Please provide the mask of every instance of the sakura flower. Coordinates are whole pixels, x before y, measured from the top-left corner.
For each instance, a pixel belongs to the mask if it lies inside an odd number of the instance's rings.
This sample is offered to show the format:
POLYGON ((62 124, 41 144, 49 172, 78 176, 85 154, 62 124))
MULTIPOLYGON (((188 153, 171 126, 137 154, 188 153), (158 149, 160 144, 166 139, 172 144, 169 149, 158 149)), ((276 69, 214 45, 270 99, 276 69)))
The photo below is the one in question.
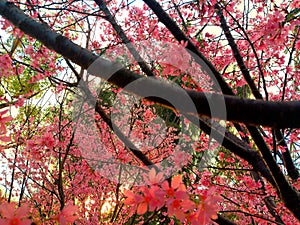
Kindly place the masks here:
POLYGON ((170 187, 168 181, 164 181, 161 186, 162 186, 162 190, 166 193, 164 194, 170 198, 175 196, 175 192, 177 192, 177 196, 179 194, 183 194, 183 196, 186 192, 186 189, 182 181, 182 176, 180 175, 176 175, 178 176, 173 177, 171 182, 171 186, 170 187))
POLYGON ((42 146, 44 146, 50 149, 52 149, 54 147, 55 143, 55 141, 52 134, 50 133, 45 133, 41 139, 40 144, 42 146))
POLYGON ((12 139, 8 136, 4 136, 0 135, 0 141, 5 142, 10 142, 11 140, 12 139))
POLYGON ((137 195, 133 192, 130 190, 126 190, 124 193, 126 197, 125 201, 124 202, 125 205, 133 205, 138 203, 138 199, 139 199, 137 195))
POLYGON ((137 212, 138 214, 142 214, 146 212, 147 210, 146 200, 144 199, 143 198, 140 194, 136 194, 129 190, 128 190, 124 193, 126 197, 127 197, 124 202, 125 205, 130 205, 137 206, 137 212))
POLYGON ((61 83, 57 86, 56 87, 55 93, 58 94, 67 88, 66 87, 63 83, 61 83))
POLYGON ((148 176, 144 176, 144 178, 148 185, 156 185, 161 183, 163 179, 163 173, 159 172, 156 172, 155 168, 151 168, 151 170, 149 172, 148 176))
POLYGON ((12 61, 9 55, 7 54, 5 54, 0 56, 0 76, 1 78, 4 74, 4 76, 9 77, 12 73, 11 67, 12 61))
POLYGON ((18 107, 16 108, 21 107, 24 105, 26 99, 22 97, 20 97, 15 103, 15 107, 18 107))
POLYGON ((188 41, 181 40, 180 42, 180 46, 181 44, 184 48, 187 47, 188 43, 188 41))
POLYGON ((138 199, 137 214, 141 215, 147 212, 148 210, 148 206, 150 202, 152 197, 149 191, 150 190, 145 189, 145 191, 142 196, 141 194, 138 199))
POLYGON ((66 225, 70 223, 73 223, 78 217, 74 215, 78 209, 78 207, 73 205, 68 205, 63 208, 63 210, 53 219, 60 223, 60 225, 66 225))
POLYGON ((174 152, 172 157, 175 165, 177 168, 181 168, 181 167, 186 165, 188 162, 189 164, 189 162, 191 158, 190 154, 187 153, 183 151, 177 151, 175 152, 174 152))
POLYGON ((150 211, 154 211, 156 209, 162 208, 165 203, 164 195, 163 194, 158 187, 159 186, 150 186, 149 188, 147 187, 143 188, 143 194, 145 201, 146 202, 147 202, 150 211))
POLYGON ((164 196, 162 192, 160 192, 158 186, 151 186, 150 188, 146 187, 141 189, 142 194, 136 194, 129 190, 124 193, 127 197, 127 199, 123 202, 127 205, 136 205, 137 207, 137 214, 141 215, 145 213, 149 210, 149 211, 153 211, 160 208, 165 204, 164 200, 164 196))
POLYGON ((178 192, 179 193, 175 193, 175 198, 172 198, 168 199, 166 204, 168 211, 168 215, 171 216, 169 217, 174 216, 182 222, 184 221, 187 215, 186 212, 190 211, 188 210, 193 210, 195 206, 194 202, 193 202, 189 199, 189 195, 187 193, 185 194, 178 192))
POLYGON ((212 221, 210 220, 213 219, 217 219, 218 215, 217 216, 218 207, 217 202, 221 199, 215 194, 216 192, 215 188, 212 188, 204 192, 203 196, 201 196, 201 200, 202 200, 199 205, 197 211, 191 214, 188 219, 191 223, 193 225, 205 225, 212 221))
POLYGON ((186 188, 182 180, 182 177, 183 176, 179 175, 174 177, 173 178, 171 182, 171 187, 167 181, 162 184, 162 188, 165 195, 167 197, 166 204, 168 211, 168 215, 172 217, 173 216, 174 216, 182 222, 183 222, 186 216, 185 212, 191 210, 195 207, 193 202, 189 199, 189 196, 186 190, 186 188))
POLYGON ((141 215, 147 212, 148 208, 148 207, 152 201, 155 203, 152 203, 149 210, 154 210, 157 206, 155 202, 153 200, 155 196, 156 195, 152 192, 150 192, 146 187, 143 194, 136 194, 129 190, 125 192, 126 197, 127 197, 125 201, 123 202, 127 205, 132 205, 137 207, 137 214, 141 215))
POLYGON ((185 215, 183 211, 182 211, 180 206, 181 206, 180 200, 176 199, 172 199, 167 202, 168 214, 169 216, 173 216, 173 215, 177 218, 178 218, 182 223, 185 218, 185 215))
POLYGON ((29 209, 27 205, 22 206, 17 209, 15 209, 14 205, 9 203, 2 203, 0 207, 0 211, 3 218, 4 219, 0 219, 0 225, 31 225, 31 220, 27 219, 26 218, 29 212, 29 209))

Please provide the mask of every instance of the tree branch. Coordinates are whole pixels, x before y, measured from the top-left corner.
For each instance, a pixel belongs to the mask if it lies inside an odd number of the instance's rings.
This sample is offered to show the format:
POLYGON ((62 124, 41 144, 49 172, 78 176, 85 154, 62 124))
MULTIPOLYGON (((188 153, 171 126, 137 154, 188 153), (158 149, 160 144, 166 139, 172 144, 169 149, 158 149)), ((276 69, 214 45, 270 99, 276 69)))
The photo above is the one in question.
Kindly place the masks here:
POLYGON ((105 14, 106 18, 111 24, 116 32, 128 49, 140 66, 145 74, 150 77, 150 76, 154 76, 154 75, 151 70, 148 66, 144 61, 140 55, 122 29, 118 24, 107 7, 104 1, 102 0, 95 0, 96 3, 99 7, 105 14))
POLYGON ((218 4, 217 5, 216 3, 215 8, 220 19, 221 24, 221 28, 222 28, 230 46, 232 50, 234 56, 240 69, 253 94, 257 99, 262 99, 262 96, 256 87, 256 86, 252 78, 251 77, 247 67, 246 66, 244 62, 240 52, 237 45, 236 44, 232 35, 231 34, 229 27, 226 22, 225 18, 223 15, 222 10, 218 4))
POLYGON ((221 215, 218 215, 218 218, 214 220, 212 220, 218 224, 223 225, 235 225, 237 224, 231 221, 225 217, 221 215))
MULTIPOLYGON (((47 25, 39 23, 27 16, 13 4, 0 0, 0 14, 2 15, 25 33, 40 41, 46 46, 86 69, 97 60, 96 66, 91 70, 94 74, 120 87, 139 95, 140 94, 137 90, 124 87, 134 81, 145 82, 148 88, 154 88, 162 91, 170 96, 176 96, 179 102, 186 92, 195 104, 197 111, 197 115, 193 115, 183 107, 175 108, 168 102, 162 99, 155 97, 149 97, 148 99, 167 107, 177 110, 188 116, 195 116, 200 117, 202 116, 211 117, 209 101, 219 106, 224 100, 226 106, 227 114, 227 118, 217 113, 215 117, 221 119, 226 119, 232 121, 255 125, 260 125, 276 127, 300 127, 300 102, 266 102, 259 100, 242 99, 231 96, 224 96, 216 94, 202 93, 189 90, 184 90, 181 88, 167 84, 156 79, 146 78, 123 68, 118 64, 102 59, 98 59, 98 56, 85 49, 75 44, 67 38, 51 30, 47 25)), ((287 193, 281 193, 286 206, 291 210, 298 219, 300 218, 299 194, 282 178, 283 174, 279 172, 278 177, 274 176, 277 184, 282 183, 278 186, 286 188, 287 193)), ((229 150, 233 150, 233 146, 239 146, 231 141, 228 145, 229 150)), ((248 162, 249 160, 247 151, 242 151, 248 162)), ((270 160, 269 155, 264 153, 265 161, 270 160)), ((278 172, 277 168, 272 174, 278 172)), ((266 165, 264 162, 261 167, 266 165)), ((225 140, 224 147, 227 144, 225 140)), ((239 149, 245 150, 243 147, 239 149)))
MULTIPOLYGON (((274 127, 287 127, 296 128, 300 127, 300 101, 288 102, 266 102, 258 100, 242 99, 237 97, 222 95, 198 92, 190 90, 185 91, 181 88, 164 83, 155 79, 147 78, 123 68, 119 65, 104 59, 99 59, 98 56, 72 42, 67 38, 51 30, 46 24, 42 24, 37 22, 25 14, 13 4, 0 0, 0 14, 2 15, 17 27, 30 36, 42 42, 47 47, 53 50, 86 69, 94 62, 91 72, 95 75, 107 80, 109 74, 115 74, 109 78, 110 82, 120 87, 124 87, 128 84, 139 79, 145 81, 148 87, 157 89, 161 88, 171 96, 177 96, 180 102, 180 94, 186 92, 194 102, 199 116, 211 117, 209 102, 212 102, 217 105, 225 101, 227 117, 216 114, 216 118, 237 122, 255 125, 260 125, 274 127)), ((161 99, 148 97, 152 100, 165 106, 174 109, 172 105, 161 99)), ((138 91, 125 88, 127 90, 139 95, 138 91)), ((184 113, 191 113, 185 111, 185 109, 176 109, 184 113)))

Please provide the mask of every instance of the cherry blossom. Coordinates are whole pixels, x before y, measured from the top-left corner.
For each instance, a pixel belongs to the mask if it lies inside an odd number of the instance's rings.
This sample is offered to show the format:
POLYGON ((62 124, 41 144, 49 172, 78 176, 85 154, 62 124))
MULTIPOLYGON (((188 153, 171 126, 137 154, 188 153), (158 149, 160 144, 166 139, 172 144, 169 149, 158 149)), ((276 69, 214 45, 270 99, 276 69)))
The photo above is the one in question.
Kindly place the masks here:
POLYGON ((0 224, 3 225, 30 225, 32 220, 26 219, 29 215, 29 208, 27 205, 23 205, 17 209, 16 210, 14 204, 10 203, 2 203, 0 206, 0 211, 3 218, 4 219, 0 219, 0 224))
MULTIPOLYGON (((300 74, 299 69, 300 39, 299 0, 279 1, 252 0, 246 1, 192 1, 162 0, 153 2, 155 7, 139 1, 52 1, 48 0, 8 1, 0 0, 0 162, 0 214, 0 224, 85 224, 89 225, 102 224, 222 224, 224 218, 236 224, 299 224, 299 204, 296 200, 300 186, 299 182, 300 134, 298 116, 294 120, 296 127, 283 126, 278 128, 276 124, 292 117, 288 113, 268 127, 261 124, 275 115, 261 115, 254 116, 252 122, 239 123, 235 119, 245 116, 239 112, 241 106, 253 107, 260 104, 289 105, 299 101, 300 74), (130 104, 133 89, 121 96, 124 86, 150 76, 164 86, 166 81, 184 89, 192 97, 210 94, 223 95, 227 103, 235 99, 241 102, 234 109, 226 107, 228 118, 220 120, 217 116, 210 121, 205 118, 198 127, 190 117, 198 116, 202 120, 202 115, 187 114, 161 103, 154 95, 151 102, 147 97, 130 104), (88 68, 98 56, 122 64, 123 68, 107 81, 101 70, 94 77, 88 68), (13 10, 18 15, 11 18, 2 7, 13 10), (128 46, 137 51, 140 57, 128 50, 128 46), (210 122, 214 124, 223 129, 212 129, 210 122), (128 109, 122 116, 121 106, 128 109)), ((195 99, 195 105, 199 111, 205 108, 195 99)), ((246 118, 256 114, 254 109, 246 118)), ((298 109, 297 105, 290 113, 298 109)))
POLYGON ((73 223, 78 217, 79 216, 73 215, 78 211, 78 207, 74 205, 68 204, 63 209, 58 215, 53 218, 61 224, 61 225, 65 225, 73 223))

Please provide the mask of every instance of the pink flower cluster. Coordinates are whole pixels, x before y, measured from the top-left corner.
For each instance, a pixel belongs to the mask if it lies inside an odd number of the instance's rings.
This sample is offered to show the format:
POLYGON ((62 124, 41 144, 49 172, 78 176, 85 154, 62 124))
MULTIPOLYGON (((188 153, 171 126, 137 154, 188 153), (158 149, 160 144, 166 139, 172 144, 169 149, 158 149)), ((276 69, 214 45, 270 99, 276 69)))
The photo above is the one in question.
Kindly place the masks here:
MULTIPOLYGON (((0 212, 2 217, 0 220, 0 225, 29 225, 34 224, 32 220, 28 219, 28 218, 30 214, 30 210, 27 204, 24 205, 16 209, 14 203, 10 203, 6 202, 0 205, 0 212)), ((61 225, 65 225, 73 223, 78 217, 74 215, 78 209, 77 206, 72 205, 68 204, 68 205, 64 207, 62 211, 57 215, 52 218, 48 220, 53 220, 57 222, 61 225)))
POLYGON ((149 172, 149 176, 145 179, 148 186, 140 187, 138 192, 134 192, 130 190, 125 191, 126 198, 124 204, 136 207, 137 214, 141 215, 149 211, 153 211, 161 209, 163 207, 167 207, 167 213, 169 217, 175 217, 182 222, 188 222, 193 225, 204 225, 210 222, 210 219, 216 219, 218 207, 217 202, 219 198, 213 193, 214 189, 205 190, 203 195, 194 196, 189 193, 184 184, 181 175, 174 176, 170 182, 166 180, 163 181, 163 177, 162 173, 157 173, 153 167, 149 172))
POLYGON ((7 134, 6 123, 12 120, 13 119, 12 117, 7 115, 8 114, 8 110, 3 110, 5 111, 0 111, 0 141, 4 142, 8 142, 11 141, 10 137, 7 136, 7 134))
POLYGON ((3 54, 5 55, 0 55, 0 77, 4 76, 7 77, 11 76, 13 74, 12 72, 13 70, 11 69, 12 61, 9 55, 7 54, 3 54))
POLYGON ((68 204, 68 205, 63 208, 63 209, 58 215, 53 218, 55 221, 59 222, 60 225, 65 225, 73 223, 74 221, 78 219, 78 216, 74 215, 78 210, 78 207, 73 205, 68 204))
POLYGON ((0 211, 3 218, 1 219, 0 220, 0 225, 31 225, 31 220, 25 218, 28 217, 29 209, 27 205, 22 206, 17 209, 15 209, 14 205, 9 203, 2 203, 0 207, 0 211))

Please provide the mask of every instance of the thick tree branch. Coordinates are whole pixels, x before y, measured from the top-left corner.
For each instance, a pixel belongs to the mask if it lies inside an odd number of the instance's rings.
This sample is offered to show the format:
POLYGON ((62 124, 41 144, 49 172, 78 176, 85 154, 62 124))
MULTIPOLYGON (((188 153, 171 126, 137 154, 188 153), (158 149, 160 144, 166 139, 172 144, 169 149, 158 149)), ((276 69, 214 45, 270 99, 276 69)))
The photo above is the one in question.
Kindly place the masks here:
MULTIPOLYGON (((99 59, 98 56, 72 42, 67 38, 51 30, 46 24, 42 24, 37 22, 26 15, 12 3, 8 3, 4 0, 0 0, 0 14, 2 15, 17 27, 30 36, 42 42, 47 47, 53 50, 86 69, 94 62, 91 72, 104 79, 109 79, 110 82, 120 87, 125 87, 125 89, 139 95, 140 93, 136 90, 131 90, 125 86, 140 79, 147 84, 149 88, 161 89, 166 92, 171 96, 177 96, 180 102, 180 93, 184 93, 182 88, 170 85, 162 82, 155 79, 147 78, 123 68, 119 65, 104 59, 99 59), (112 74, 113 76, 107 77, 112 74)), ((209 102, 213 103, 217 105, 222 103, 224 98, 226 107, 227 117, 216 114, 216 118, 237 122, 241 122, 246 124, 259 125, 274 127, 292 127, 290 128, 300 127, 300 101, 290 102, 266 102, 258 100, 244 99, 236 97, 230 96, 198 92, 190 90, 185 90, 194 102, 199 116, 211 117, 209 102)), ((156 98, 148 98, 170 108, 174 108, 172 105, 164 100, 156 98)), ((178 110, 184 113, 191 113, 179 108, 178 110)))
MULTIPOLYGON (((0 1, 0 12, 24 32, 44 43, 47 47, 56 51, 84 68, 88 68, 97 58, 97 56, 75 44, 66 38, 52 31, 48 26, 40 24, 27 16, 20 10, 12 4, 0 1)), ((125 69, 120 69, 109 81, 120 86, 123 87, 128 84, 141 78, 139 75, 125 69)), ((162 91, 168 90, 171 96, 180 96, 183 90, 178 87, 168 85, 154 79, 147 79, 147 82, 155 88, 162 88, 162 91)), ((188 92, 199 109, 207 107, 205 110, 208 116, 210 114, 208 101, 205 94, 191 91, 188 92), (200 105, 201 101, 205 104, 200 105)), ((231 104, 232 109, 239 111, 239 105, 244 104, 243 101, 251 101, 254 105, 256 101, 252 100, 245 100, 229 96, 225 98, 225 99, 229 105, 232 99, 234 104, 231 104)), ((100 65, 103 66, 99 68, 102 73, 102 77, 105 77, 109 71, 114 68, 114 64, 108 61, 100 60, 100 65)), ((221 101, 222 101, 223 96, 211 94, 207 96, 216 104, 221 101)), ((170 107, 170 104, 164 100, 155 98, 149 98, 170 107)), ((234 148, 237 146, 229 139, 228 149, 242 149, 240 148, 234 148)), ((243 151, 236 151, 240 157, 247 159, 248 155, 244 155, 243 151)), ((245 110, 249 112, 246 115, 252 112, 251 107, 245 110)), ((267 103, 276 105, 281 103, 267 103)), ((261 164, 262 168, 264 165, 262 162, 261 164)), ((262 100, 261 103, 266 104, 262 100)), ((293 105, 297 103, 289 103, 293 105)), ((267 107, 263 105, 262 108, 267 107)), ((207 129, 211 129, 208 126, 207 129)), ((268 180, 271 181, 270 177, 268 180)), ((264 176, 266 176, 265 172, 264 176)))
MULTIPOLYGON (((297 180, 299 176, 299 172, 294 163, 291 157, 290 152, 282 134, 280 130, 276 129, 274 129, 276 138, 280 145, 284 147, 286 151, 282 153, 284 164, 290 177, 294 180, 297 180)), ((226 36, 230 45, 231 46, 233 51, 238 55, 236 56, 235 56, 240 64, 240 68, 244 68, 245 69, 241 71, 244 73, 244 77, 248 76, 248 80, 250 75, 249 76, 248 70, 243 62, 241 64, 242 58, 242 57, 237 47, 229 30, 229 28, 223 15, 221 9, 222 11, 221 6, 216 5, 216 7, 219 12, 220 19, 221 23, 221 25, 226 35, 226 31, 227 31, 227 35, 226 36)), ((224 8, 231 18, 236 22, 238 26, 244 34, 246 38, 246 39, 251 47, 257 62, 259 71, 263 81, 263 87, 265 92, 266 98, 267 101, 268 99, 268 92, 267 92, 265 80, 263 76, 264 76, 258 56, 254 46, 245 30, 234 17, 229 11, 224 8)), ((259 93, 259 91, 256 87, 252 85, 252 88, 254 88, 254 90, 253 94, 255 95, 256 99, 262 99, 262 96, 254 93, 259 93)), ((295 46, 295 40, 293 43, 292 49, 292 53, 295 46)), ((290 64, 291 60, 291 53, 290 55, 288 65, 290 64)), ((285 86, 286 82, 284 82, 285 86)), ((285 89, 283 86, 283 90, 285 89)), ((283 97, 282 100, 283 102, 283 97)))
MULTIPOLYGON (((118 126, 113 123, 109 117, 104 111, 100 103, 93 95, 89 89, 87 84, 83 81, 81 81, 80 86, 81 89, 84 93, 88 101, 92 106, 95 105, 95 110, 99 115, 101 118, 115 134, 124 144, 127 149, 131 152, 132 152, 134 156, 138 159, 146 166, 152 166, 156 168, 157 170, 157 168, 152 161, 139 150, 138 149, 123 133, 119 128, 118 130, 118 126)), ((76 75, 77 79, 81 78, 80 74, 79 74, 68 60, 66 60, 66 61, 68 65, 74 73, 76 75)))
POLYGON ((282 146, 285 150, 282 154, 284 163, 284 165, 286 168, 289 175, 293 180, 297 180, 299 177, 299 172, 294 163, 291 156, 290 151, 281 131, 277 129, 274 130, 277 143, 278 146, 282 146))
POLYGON ((183 41, 188 43, 187 44, 186 48, 200 58, 198 58, 193 55, 191 56, 195 58, 196 62, 202 65, 203 61, 207 67, 212 71, 213 75, 211 78, 214 82, 216 84, 220 85, 223 94, 230 95, 234 95, 233 91, 232 90, 225 81, 217 70, 213 65, 198 49, 194 44, 184 33, 177 25, 175 21, 164 11, 157 1, 153 0, 142 0, 151 8, 158 18, 160 22, 162 22, 173 35, 176 39, 179 42, 183 41))
POLYGON ((99 7, 104 13, 106 17, 106 18, 111 24, 118 35, 121 39, 124 44, 126 44, 126 46, 132 55, 138 63, 142 69, 143 72, 148 76, 154 76, 154 75, 151 70, 148 66, 144 61, 140 55, 122 29, 118 24, 111 13, 107 7, 105 2, 102 0, 95 0, 96 3, 99 7))
MULTIPOLYGON (((248 126, 248 129, 255 142, 259 148, 260 151, 274 178, 276 182, 276 186, 281 198, 288 204, 291 204, 289 203, 291 196, 288 195, 296 195, 294 196, 299 202, 300 196, 289 183, 286 179, 284 175, 273 157, 269 149, 264 140, 258 132, 256 128, 248 126)), ((218 4, 216 3, 215 8, 220 19, 221 25, 222 28, 228 41, 238 65, 254 96, 258 99, 262 99, 262 97, 250 75, 249 71, 244 62, 240 52, 236 44, 224 17, 222 10, 218 4)), ((295 205, 296 208, 300 206, 295 205)), ((300 212, 294 212, 295 214, 300 212)))
MULTIPOLYGON (((224 94, 235 95, 231 89, 225 81, 224 81, 219 73, 212 64, 210 64, 206 58, 201 54, 197 48, 181 30, 176 24, 162 8, 157 1, 153 0, 143 0, 155 13, 159 19, 168 29, 174 36, 179 42, 183 40, 188 42, 187 48, 195 54, 200 58, 206 63, 213 73, 216 78, 212 77, 213 81, 218 81, 224 94)), ((251 78, 247 68, 244 63, 241 55, 237 46, 234 41, 224 17, 222 14, 220 7, 216 4, 216 9, 218 10, 219 16, 221 19, 221 25, 225 32, 225 34, 233 51, 235 57, 242 72, 252 91, 254 95, 257 99, 262 99, 262 96, 256 87, 252 79, 251 78)), ((263 141, 261 136, 257 129, 250 125, 258 125, 251 123, 247 123, 247 128, 251 133, 255 142, 259 149, 269 155, 270 151, 265 142, 263 141)), ((294 178, 296 174, 295 171, 295 167, 293 163, 291 165, 291 158, 287 152, 286 154, 286 159, 289 170, 288 171, 294 178)), ((235 127, 240 131, 242 130, 240 126, 235 123, 235 127)), ((245 112, 240 112, 244 115, 245 112)), ((268 116, 268 113, 264 114, 268 116)), ((228 113, 229 120, 230 117, 228 113)))

